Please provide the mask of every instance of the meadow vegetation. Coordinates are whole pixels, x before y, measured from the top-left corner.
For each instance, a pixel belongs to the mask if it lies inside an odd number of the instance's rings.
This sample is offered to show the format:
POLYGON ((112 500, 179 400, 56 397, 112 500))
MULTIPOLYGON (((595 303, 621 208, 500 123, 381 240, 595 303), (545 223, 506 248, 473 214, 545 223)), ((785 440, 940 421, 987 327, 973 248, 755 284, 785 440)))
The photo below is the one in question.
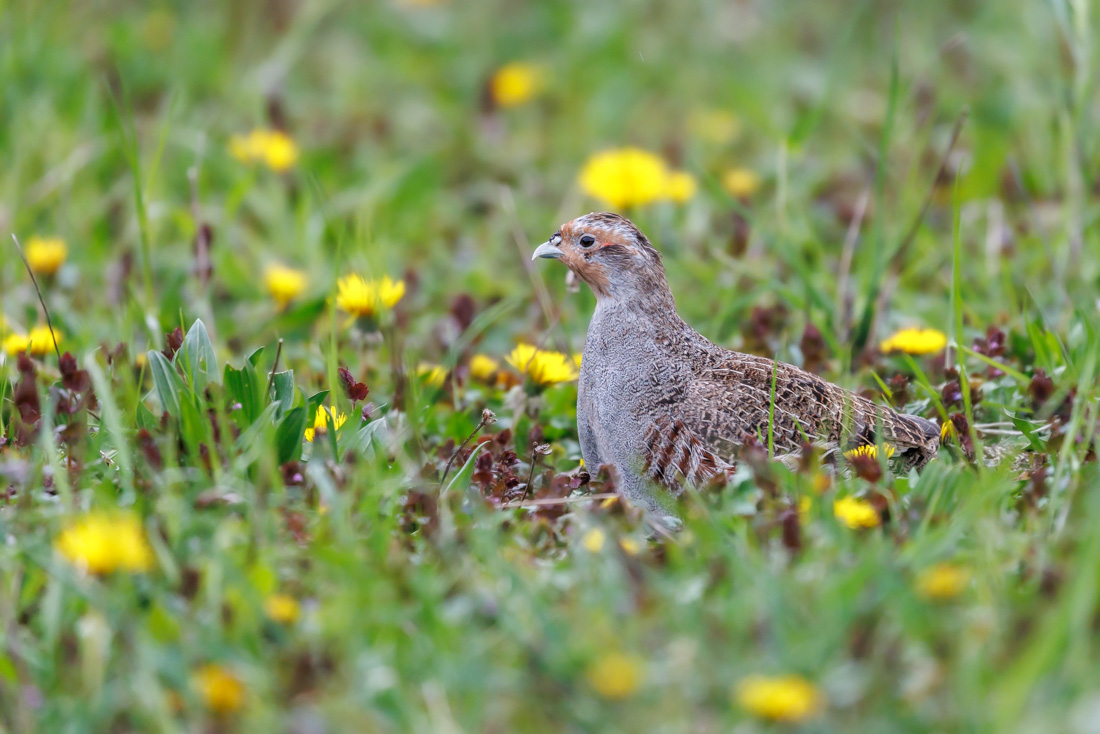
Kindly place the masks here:
POLYGON ((0 733, 75 732, 938 731, 1100 731, 1100 494, 1095 457, 1100 365, 1100 157, 1096 14, 1087 0, 891 3, 430 0, 118 2, 0 4, 0 733), (766 434, 749 439, 732 479, 680 497, 681 530, 659 533, 614 495, 614 477, 581 463, 575 424, 576 379, 593 294, 529 253, 565 220, 601 208, 629 215, 660 249, 682 317, 718 344, 791 362, 941 425, 945 448, 920 474, 893 471, 889 446, 853 448, 827 462, 810 447, 793 467, 770 460, 766 434))

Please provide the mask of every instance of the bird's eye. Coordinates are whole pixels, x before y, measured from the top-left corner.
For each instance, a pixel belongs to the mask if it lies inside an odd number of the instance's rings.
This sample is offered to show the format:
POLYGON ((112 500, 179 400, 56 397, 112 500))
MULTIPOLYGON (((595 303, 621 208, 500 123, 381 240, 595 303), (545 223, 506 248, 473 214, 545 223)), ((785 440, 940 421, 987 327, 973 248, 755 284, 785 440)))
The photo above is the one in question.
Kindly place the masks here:
POLYGON ((580 238, 579 242, 581 246, 586 248, 592 246, 595 242, 595 237, 590 234, 585 234, 580 238))

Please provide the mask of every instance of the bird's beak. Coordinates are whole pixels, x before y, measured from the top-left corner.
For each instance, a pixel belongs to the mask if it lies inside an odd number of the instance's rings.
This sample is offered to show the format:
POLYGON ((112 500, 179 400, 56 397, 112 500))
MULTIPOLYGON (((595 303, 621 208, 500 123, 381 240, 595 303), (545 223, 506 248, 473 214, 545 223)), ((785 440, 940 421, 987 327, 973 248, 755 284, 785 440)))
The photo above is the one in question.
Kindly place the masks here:
POLYGON ((548 241, 540 245, 533 253, 532 260, 540 258, 559 259, 563 257, 564 253, 561 249, 552 244, 548 241))

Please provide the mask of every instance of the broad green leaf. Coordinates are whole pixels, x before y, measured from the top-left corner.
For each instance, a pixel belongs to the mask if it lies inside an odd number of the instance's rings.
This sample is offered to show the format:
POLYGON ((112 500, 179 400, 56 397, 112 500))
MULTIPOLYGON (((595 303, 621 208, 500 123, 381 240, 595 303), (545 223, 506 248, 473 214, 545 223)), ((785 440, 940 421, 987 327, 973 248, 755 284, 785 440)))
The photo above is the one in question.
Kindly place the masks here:
POLYGON ((144 429, 152 431, 158 428, 159 422, 156 416, 149 410, 144 401, 138 403, 136 410, 135 421, 138 428, 144 429))
POLYGON ((329 390, 322 390, 308 397, 306 403, 308 413, 307 417, 312 420, 315 416, 316 412, 330 392, 329 390))
POLYGON ((280 405, 278 416, 282 416, 294 406, 295 398, 294 373, 293 370, 286 370, 286 371, 275 373, 273 381, 274 395, 275 402, 280 405))
POLYGON ((276 441, 279 464, 299 458, 301 454, 303 437, 306 424, 306 410, 303 406, 289 410, 279 424, 276 430, 276 441))
POLYGON ((237 451, 242 454, 246 454, 250 452, 267 428, 272 424, 278 405, 273 403, 266 407, 259 417, 248 426, 240 435, 236 442, 237 451))
POLYGON ((154 389, 163 409, 171 415, 177 417, 180 413, 180 404, 179 395, 183 385, 174 367, 160 351, 152 350, 147 353, 147 360, 154 383, 154 389))
POLYGON ((240 412, 242 419, 239 423, 243 426, 251 425, 257 418, 264 408, 263 389, 260 378, 252 364, 246 361, 241 369, 234 368, 227 364, 224 371, 224 381, 228 396, 231 401, 241 404, 242 408, 240 412))
POLYGON ((215 350, 204 323, 198 318, 194 323, 188 331, 185 337, 182 351, 187 362, 187 373, 190 378, 192 387, 196 394, 201 394, 210 383, 220 383, 221 375, 215 350))
POLYGON ((210 444, 210 424, 205 410, 200 408, 190 396, 185 394, 181 398, 179 405, 180 432, 188 451, 197 457, 200 444, 205 443, 210 444))
POLYGON ((468 486, 476 460, 481 452, 488 444, 482 443, 475 446, 471 454, 458 472, 450 480, 442 491, 440 496, 444 496, 450 492, 453 487, 461 487, 468 486))
POLYGON ((339 457, 338 432, 335 427, 336 409, 334 408, 327 412, 326 423, 327 428, 326 433, 333 457, 339 457))
POLYGON ((385 434, 386 427, 385 418, 378 418, 368 423, 357 430, 350 439, 345 441, 344 450, 364 455, 369 460, 374 458, 374 444, 382 439, 385 434))
POLYGON ((243 371, 226 364, 223 371, 223 382, 226 392, 226 396, 231 403, 240 403, 242 407, 243 413, 246 417, 250 406, 246 404, 251 402, 249 391, 245 390, 243 371))
POLYGON ((1027 440, 1032 450, 1041 453, 1046 453, 1046 444, 1040 437, 1036 435, 1037 430, 1042 427, 1042 424, 1019 418, 1013 411, 1007 410, 1004 412, 1008 415, 1014 426, 1027 440))

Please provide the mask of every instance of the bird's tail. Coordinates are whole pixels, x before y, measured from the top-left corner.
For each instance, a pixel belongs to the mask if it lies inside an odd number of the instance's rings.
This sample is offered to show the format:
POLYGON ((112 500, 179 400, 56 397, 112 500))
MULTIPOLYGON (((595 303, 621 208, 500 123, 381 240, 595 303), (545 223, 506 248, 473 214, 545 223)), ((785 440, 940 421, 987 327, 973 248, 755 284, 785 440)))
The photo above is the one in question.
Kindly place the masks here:
POLYGON ((905 465, 919 470, 938 453, 941 441, 941 430, 933 421, 917 416, 893 412, 883 419, 883 439, 895 447, 905 465))

